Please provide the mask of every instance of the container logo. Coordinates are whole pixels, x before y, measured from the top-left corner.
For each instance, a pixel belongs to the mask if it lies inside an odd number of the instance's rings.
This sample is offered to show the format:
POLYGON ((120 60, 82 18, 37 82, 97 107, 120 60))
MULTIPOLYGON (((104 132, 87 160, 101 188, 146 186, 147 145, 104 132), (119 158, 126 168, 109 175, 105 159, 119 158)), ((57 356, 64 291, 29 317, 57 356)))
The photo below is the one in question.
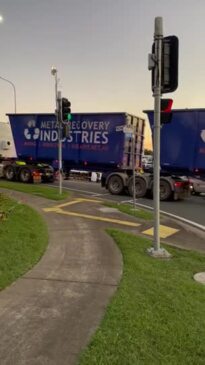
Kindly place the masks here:
POLYGON ((201 137, 203 141, 204 143, 205 141, 205 130, 201 130, 201 137))
POLYGON ((36 124, 35 120, 29 120, 27 124, 27 128, 24 129, 24 135, 27 140, 37 140, 40 136, 40 129, 38 128, 36 128, 36 124))

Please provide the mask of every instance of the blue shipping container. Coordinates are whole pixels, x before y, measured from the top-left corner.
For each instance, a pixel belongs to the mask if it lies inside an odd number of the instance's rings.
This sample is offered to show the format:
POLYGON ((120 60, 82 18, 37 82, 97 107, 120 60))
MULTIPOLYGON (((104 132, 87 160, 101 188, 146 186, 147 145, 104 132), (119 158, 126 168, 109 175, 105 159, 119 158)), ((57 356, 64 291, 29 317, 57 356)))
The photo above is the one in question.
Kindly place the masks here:
MULTIPOLYGON (((72 115, 70 135, 67 139, 63 141, 62 147, 63 161, 73 167, 80 165, 92 164, 99 165, 106 164, 116 166, 123 163, 125 139, 125 134, 122 129, 127 124, 129 120, 135 117, 125 113, 81 113, 72 115)), ((58 131, 55 114, 8 114, 10 122, 15 145, 18 158, 26 159, 30 157, 34 160, 54 161, 58 159, 58 131)), ((140 154, 142 149, 144 129, 144 120, 141 118, 141 129, 142 138, 140 139, 141 145, 140 154)))
MULTIPOLYGON (((162 169, 169 171, 179 171, 186 172, 205 171, 205 109, 181 109, 177 110, 173 110, 171 123, 162 125, 161 130, 160 164, 162 169)), ((153 111, 144 111, 147 113, 152 131, 153 133, 154 115, 153 111)))

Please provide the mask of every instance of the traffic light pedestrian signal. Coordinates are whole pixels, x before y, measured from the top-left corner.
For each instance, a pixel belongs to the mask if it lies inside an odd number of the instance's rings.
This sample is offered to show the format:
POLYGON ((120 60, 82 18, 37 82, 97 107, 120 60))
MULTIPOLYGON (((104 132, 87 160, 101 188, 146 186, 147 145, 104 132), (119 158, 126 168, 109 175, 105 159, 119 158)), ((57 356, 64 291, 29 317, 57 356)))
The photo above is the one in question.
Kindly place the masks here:
POLYGON ((66 121, 71 120, 71 102, 66 98, 62 98, 62 121, 66 121))
POLYGON ((172 108, 173 100, 171 99, 161 99, 161 124, 163 124, 170 123, 172 118, 172 108))

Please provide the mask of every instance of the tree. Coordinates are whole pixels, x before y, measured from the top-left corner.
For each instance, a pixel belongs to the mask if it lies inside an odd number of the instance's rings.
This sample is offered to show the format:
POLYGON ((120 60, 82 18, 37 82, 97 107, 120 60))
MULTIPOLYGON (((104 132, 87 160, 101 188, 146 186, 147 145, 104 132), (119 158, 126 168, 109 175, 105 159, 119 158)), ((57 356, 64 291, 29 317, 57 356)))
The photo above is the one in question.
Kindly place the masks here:
POLYGON ((152 155, 153 153, 153 151, 148 149, 144 149, 144 154, 147 155, 152 155))

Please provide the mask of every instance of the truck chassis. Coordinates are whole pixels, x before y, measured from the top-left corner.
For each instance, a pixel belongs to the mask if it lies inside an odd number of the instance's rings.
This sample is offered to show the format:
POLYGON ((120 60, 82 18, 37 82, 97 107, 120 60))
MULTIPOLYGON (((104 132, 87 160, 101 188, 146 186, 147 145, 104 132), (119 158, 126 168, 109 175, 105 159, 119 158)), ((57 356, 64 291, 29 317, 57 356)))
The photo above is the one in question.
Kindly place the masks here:
POLYGON ((22 161, 14 159, 0 159, 0 177, 5 179, 9 181, 19 181, 24 183, 43 182, 54 182, 54 172, 53 168, 49 165, 44 163, 35 162, 31 161, 31 162, 22 161))
MULTIPOLYGON (((165 173, 164 177, 163 174, 160 179, 160 200, 165 201, 173 199, 174 200, 180 200, 190 196, 190 186, 189 181, 186 177, 173 175, 168 177, 165 173)), ((131 171, 120 171, 122 172, 115 171, 107 174, 103 174, 101 182, 102 186, 106 188, 111 194, 116 195, 122 194, 124 192, 128 193, 131 196, 133 196, 133 177, 131 171)), ((153 174, 147 173, 141 174, 137 173, 135 176, 135 186, 136 198, 150 197, 151 199, 153 196, 153 174)))

